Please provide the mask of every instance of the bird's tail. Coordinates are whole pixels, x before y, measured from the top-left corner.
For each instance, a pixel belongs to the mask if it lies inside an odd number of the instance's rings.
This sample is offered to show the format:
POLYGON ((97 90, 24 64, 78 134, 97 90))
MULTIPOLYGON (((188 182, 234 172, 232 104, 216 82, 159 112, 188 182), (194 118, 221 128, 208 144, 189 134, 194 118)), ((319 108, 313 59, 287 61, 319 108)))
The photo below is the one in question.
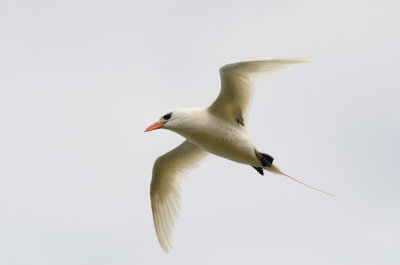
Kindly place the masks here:
POLYGON ((283 175, 297 182, 310 188, 328 195, 333 196, 334 196, 334 194, 324 191, 309 185, 302 182, 284 173, 274 164, 273 164, 269 167, 265 167, 263 168, 271 172, 278 174, 283 175))

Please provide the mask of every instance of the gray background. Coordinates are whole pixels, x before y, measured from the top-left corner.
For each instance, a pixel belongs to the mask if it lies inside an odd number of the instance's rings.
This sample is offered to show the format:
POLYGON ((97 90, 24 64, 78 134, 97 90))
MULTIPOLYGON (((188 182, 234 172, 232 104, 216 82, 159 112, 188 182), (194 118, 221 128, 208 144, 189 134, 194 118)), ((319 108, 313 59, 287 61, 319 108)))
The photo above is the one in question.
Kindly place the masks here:
POLYGON ((400 56, 398 1, 131 1, 1 1, 0 9, 0 264, 69 264, 80 265, 175 264, 400 264, 399 164, 400 134, 399 74, 400 56), (202 107, 212 103, 219 91, 218 68, 226 63, 264 57, 302 57, 314 59, 312 64, 297 65, 289 70, 263 78, 258 82, 248 128, 259 149, 274 156, 278 165, 289 174, 305 182, 336 194, 334 198, 311 190, 284 177, 268 174, 262 177, 252 168, 212 156, 189 175, 184 185, 182 213, 174 231, 174 249, 166 256, 159 247, 153 226, 149 198, 149 187, 154 159, 182 142, 182 137, 162 130, 144 134, 143 130, 169 109, 180 107, 202 107))

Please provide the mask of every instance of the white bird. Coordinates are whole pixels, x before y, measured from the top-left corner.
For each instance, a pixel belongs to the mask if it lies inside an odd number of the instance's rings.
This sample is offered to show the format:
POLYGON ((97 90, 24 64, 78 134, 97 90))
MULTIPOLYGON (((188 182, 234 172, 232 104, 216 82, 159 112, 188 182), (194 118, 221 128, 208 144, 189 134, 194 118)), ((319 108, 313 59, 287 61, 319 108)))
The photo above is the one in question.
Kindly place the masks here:
POLYGON ((180 196, 181 184, 187 171, 193 167, 210 153, 220 156, 239 163, 250 165, 263 175, 263 169, 275 173, 287 176, 309 187, 327 193, 303 183, 283 173, 273 162, 273 157, 258 150, 249 137, 246 128, 249 112, 249 107, 253 92, 252 78, 261 75, 280 71, 287 68, 293 64, 311 62, 307 59, 264 59, 259 60, 240 62, 226 65, 220 68, 221 88, 218 98, 207 108, 185 109, 176 109, 169 111, 161 117, 159 121, 149 126, 144 132, 162 128, 170 130, 179 134, 186 138, 184 142, 174 149, 158 158, 155 162, 153 168, 150 192, 153 217, 156 233, 162 249, 167 253, 172 246, 171 239, 172 230, 180 209, 180 196))

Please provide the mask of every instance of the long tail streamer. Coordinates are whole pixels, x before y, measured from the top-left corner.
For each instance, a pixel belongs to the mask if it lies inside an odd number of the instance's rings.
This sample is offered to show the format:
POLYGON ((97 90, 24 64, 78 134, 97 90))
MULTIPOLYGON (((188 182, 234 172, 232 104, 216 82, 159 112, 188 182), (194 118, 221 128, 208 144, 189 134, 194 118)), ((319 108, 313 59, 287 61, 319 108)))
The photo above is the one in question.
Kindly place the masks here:
POLYGON ((302 182, 286 174, 283 173, 281 174, 293 180, 310 188, 320 192, 331 196, 335 196, 334 194, 330 193, 324 191, 309 185, 302 182))

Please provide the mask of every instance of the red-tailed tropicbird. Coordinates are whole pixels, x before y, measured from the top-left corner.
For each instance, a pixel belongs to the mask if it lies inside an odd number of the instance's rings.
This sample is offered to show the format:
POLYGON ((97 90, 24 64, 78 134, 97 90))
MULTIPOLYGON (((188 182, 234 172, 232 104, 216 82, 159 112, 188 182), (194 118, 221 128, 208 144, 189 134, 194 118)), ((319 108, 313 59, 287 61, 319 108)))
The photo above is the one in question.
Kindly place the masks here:
POLYGON ((309 187, 327 194, 332 195, 301 182, 283 173, 273 162, 272 156, 261 152, 257 149, 248 135, 246 127, 249 113, 249 107, 253 92, 252 79, 260 75, 276 72, 287 68, 294 64, 312 62, 308 59, 264 59, 259 60, 240 62, 226 65, 220 68, 221 86, 220 94, 208 108, 176 109, 169 111, 161 117, 159 121, 149 126, 144 132, 162 128, 170 130, 179 134, 186 138, 184 142, 174 149, 158 158, 155 162, 153 168, 150 192, 153 217, 156 232, 162 249, 166 252, 172 247, 171 238, 172 230, 180 208, 180 194, 181 184, 187 170, 192 168, 210 153, 220 156, 239 163, 250 165, 262 175, 264 169, 268 171, 286 176, 309 187))

